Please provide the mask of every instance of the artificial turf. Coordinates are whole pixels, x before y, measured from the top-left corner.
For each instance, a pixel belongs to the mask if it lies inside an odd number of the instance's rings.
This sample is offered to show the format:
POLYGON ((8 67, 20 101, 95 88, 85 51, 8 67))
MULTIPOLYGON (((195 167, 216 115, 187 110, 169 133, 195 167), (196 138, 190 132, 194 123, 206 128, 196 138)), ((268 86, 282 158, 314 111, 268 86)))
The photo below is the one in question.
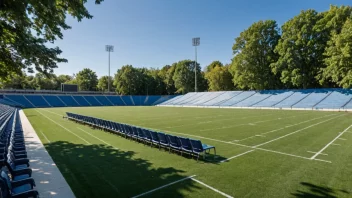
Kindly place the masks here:
MULTIPOLYGON (((324 147, 352 124, 352 114, 343 112, 295 111, 273 110, 231 109, 152 107, 80 107, 71 108, 26 109, 25 113, 48 151, 77 197, 132 197, 189 176, 196 175, 194 178, 230 196, 239 197, 352 197, 352 127, 331 144, 314 160, 310 159, 313 155, 324 147), (198 139, 207 144, 216 146, 218 156, 208 156, 206 161, 198 161, 163 150, 123 138, 123 137, 85 126, 63 118, 66 112, 76 113, 162 131, 166 133, 198 139), (220 161, 243 153, 243 155, 221 163, 220 161)), ((144 197, 222 197, 222 195, 190 179, 156 191, 144 197)))

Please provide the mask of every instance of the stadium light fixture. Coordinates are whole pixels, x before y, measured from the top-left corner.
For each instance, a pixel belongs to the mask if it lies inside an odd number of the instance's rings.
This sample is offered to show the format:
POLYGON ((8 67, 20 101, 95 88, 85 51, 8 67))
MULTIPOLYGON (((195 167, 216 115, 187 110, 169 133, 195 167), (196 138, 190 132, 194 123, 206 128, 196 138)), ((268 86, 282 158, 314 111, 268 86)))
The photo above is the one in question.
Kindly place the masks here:
POLYGON ((114 50, 114 46, 110 45, 106 45, 105 48, 109 55, 108 56, 108 93, 110 93, 110 52, 113 52, 114 50))
POLYGON ((192 45, 195 46, 195 66, 194 71, 195 69, 194 73, 195 71, 195 92, 197 92, 197 46, 201 45, 200 44, 200 38, 198 37, 194 38, 192 38, 192 45))

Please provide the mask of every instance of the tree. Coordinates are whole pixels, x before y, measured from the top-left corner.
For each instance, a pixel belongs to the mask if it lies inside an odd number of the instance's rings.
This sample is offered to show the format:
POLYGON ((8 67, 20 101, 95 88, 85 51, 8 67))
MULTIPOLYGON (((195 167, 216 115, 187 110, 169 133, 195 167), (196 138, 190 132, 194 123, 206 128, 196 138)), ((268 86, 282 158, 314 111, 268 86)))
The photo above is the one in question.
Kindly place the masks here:
POLYGON ((330 79, 333 82, 344 88, 352 88, 352 19, 348 19, 343 26, 340 34, 334 32, 332 37, 328 44, 324 54, 328 57, 324 60, 327 67, 323 71, 321 81, 325 81, 330 79))
MULTIPOLYGON (((180 93, 184 93, 182 94, 192 91, 194 91, 195 83, 195 75, 194 73, 195 65, 194 61, 190 60, 182 60, 184 61, 180 61, 176 64, 173 78, 177 91, 175 92, 180 93)), ((198 73, 197 78, 197 82, 204 82, 204 76, 202 75, 200 67, 198 63, 196 68, 198 73)))
MULTIPOLYGON (((99 80, 97 86, 98 89, 102 91, 108 91, 108 83, 109 77, 107 76, 102 76, 99 80)), ((114 85, 113 83, 113 79, 114 78, 110 77, 110 92, 115 90, 115 87, 112 85, 114 85)))
POLYGON ((219 61, 214 61, 209 65, 207 66, 205 72, 209 72, 214 68, 218 66, 221 67, 224 65, 219 61))
POLYGON ((116 92, 123 95, 137 95, 141 93, 142 93, 144 76, 142 72, 131 65, 126 65, 119 69, 115 75, 114 82, 115 87, 116 85, 116 92))
POLYGON ((282 33, 281 38, 275 50, 280 56, 278 62, 271 64, 272 69, 275 74, 279 74, 281 80, 287 87, 308 88, 312 88, 320 86, 316 78, 320 69, 323 65, 323 55, 325 44, 320 33, 314 30, 315 24, 322 17, 314 10, 308 10, 306 11, 301 11, 301 13, 288 21, 282 26, 282 33))
POLYGON ((34 78, 36 89, 41 90, 55 90, 57 88, 57 84, 55 80, 55 76, 54 75, 50 75, 48 76, 41 73, 37 73, 34 78))
POLYGON ((163 81, 165 85, 166 93, 166 94, 170 95, 175 93, 176 91, 176 90, 173 78, 177 62, 171 65, 173 66, 168 65, 164 66, 159 72, 159 74, 158 74, 163 81))
POLYGON ((76 74, 76 79, 78 86, 81 91, 96 91, 97 83, 98 85, 98 80, 97 76, 95 72, 88 68, 86 68, 76 74))
MULTIPOLYGON (((57 38, 62 39, 63 37, 62 31, 72 28, 64 22, 68 13, 79 21, 85 18, 91 19, 92 17, 84 6, 87 0, 68 0, 46 1, 46 2, 30 0, 7 0, 1 1, 0 8, 0 81, 10 80, 12 76, 16 74, 21 75, 24 68, 29 72, 33 72, 33 66, 38 72, 46 74, 52 73, 53 69, 57 67, 57 63, 64 62, 68 60, 59 57, 61 50, 57 47, 51 48, 47 47, 46 43, 53 43, 57 38)), ((101 0, 95 0, 95 4, 100 4, 101 0)))
MULTIPOLYGON (((316 31, 320 33, 322 41, 324 45, 324 65, 320 70, 318 76, 317 74, 317 79, 319 79, 320 84, 326 87, 339 86, 343 86, 339 82, 336 73, 330 73, 332 72, 331 68, 336 66, 338 67, 339 63, 332 67, 332 59, 336 59, 338 50, 340 54, 342 49, 336 49, 340 47, 345 48, 340 45, 339 40, 343 39, 337 37, 344 37, 340 35, 344 28, 346 32, 346 25, 347 21, 352 19, 352 6, 339 6, 341 7, 331 5, 329 10, 325 12, 319 13, 322 17, 316 24, 314 28, 316 31), (333 52, 335 48, 337 51, 333 52)), ((346 55, 341 55, 340 59, 341 58, 346 55)), ((343 82, 344 86, 347 85, 343 82)))
POLYGON ((275 47, 280 39, 279 30, 275 21, 271 20, 266 21, 260 21, 253 24, 245 31, 241 32, 240 36, 236 38, 233 47, 234 58, 233 58, 230 70, 233 76, 233 81, 236 86, 242 89, 254 89, 258 90, 278 88, 280 83, 278 78, 271 70, 270 64, 275 63, 279 57, 274 51, 275 47))
MULTIPOLYGON (((207 80, 210 92, 211 91, 227 91, 235 89, 232 81, 232 76, 230 72, 229 71, 229 66, 222 66, 222 64, 218 64, 214 67, 211 67, 211 70, 205 73, 205 77, 207 80)), ((208 69, 210 65, 213 65, 211 64, 207 67, 208 69)))

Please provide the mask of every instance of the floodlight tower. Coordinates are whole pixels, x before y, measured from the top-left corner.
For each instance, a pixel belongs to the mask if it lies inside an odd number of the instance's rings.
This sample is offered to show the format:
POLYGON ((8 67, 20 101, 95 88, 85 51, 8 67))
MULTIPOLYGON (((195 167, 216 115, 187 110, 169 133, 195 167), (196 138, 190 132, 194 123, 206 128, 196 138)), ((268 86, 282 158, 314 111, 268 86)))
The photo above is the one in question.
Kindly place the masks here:
POLYGON ((110 52, 113 52, 114 50, 114 46, 110 45, 106 45, 106 51, 107 51, 109 55, 108 56, 108 93, 110 93, 110 52))
POLYGON ((200 44, 200 38, 198 37, 196 38, 192 38, 192 45, 195 46, 195 66, 194 71, 195 69, 194 73, 195 71, 195 92, 197 92, 197 46, 201 45, 200 44))

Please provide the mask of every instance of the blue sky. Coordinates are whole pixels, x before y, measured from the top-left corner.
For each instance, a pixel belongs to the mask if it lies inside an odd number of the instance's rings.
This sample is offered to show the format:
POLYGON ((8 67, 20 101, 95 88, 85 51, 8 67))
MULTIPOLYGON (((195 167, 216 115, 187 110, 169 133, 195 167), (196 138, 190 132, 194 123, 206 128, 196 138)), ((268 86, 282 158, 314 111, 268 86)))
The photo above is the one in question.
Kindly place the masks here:
POLYGON ((92 0, 85 5, 94 17, 90 20, 86 19, 79 23, 71 17, 67 17, 67 23, 73 28, 63 32, 64 36, 63 40, 59 40, 54 44, 61 48, 63 57, 68 59, 68 63, 59 64, 59 68, 55 69, 55 74, 71 74, 76 73, 84 68, 90 68, 96 72, 98 76, 107 75, 108 71, 108 55, 105 51, 105 44, 114 45, 115 50, 111 55, 111 76, 123 65, 130 64, 136 67, 148 67, 158 68, 185 59, 194 59, 194 48, 191 41, 193 37, 201 37, 201 43, 198 49, 198 62, 204 67, 216 59, 224 63, 230 63, 232 56, 232 46, 236 37, 254 22, 269 19, 276 20, 280 26, 286 21, 296 15, 302 10, 313 9, 320 11, 328 10, 330 4, 339 5, 350 5, 349 0, 296 0, 292 1, 284 0, 106 0, 100 5, 95 5, 92 0))

